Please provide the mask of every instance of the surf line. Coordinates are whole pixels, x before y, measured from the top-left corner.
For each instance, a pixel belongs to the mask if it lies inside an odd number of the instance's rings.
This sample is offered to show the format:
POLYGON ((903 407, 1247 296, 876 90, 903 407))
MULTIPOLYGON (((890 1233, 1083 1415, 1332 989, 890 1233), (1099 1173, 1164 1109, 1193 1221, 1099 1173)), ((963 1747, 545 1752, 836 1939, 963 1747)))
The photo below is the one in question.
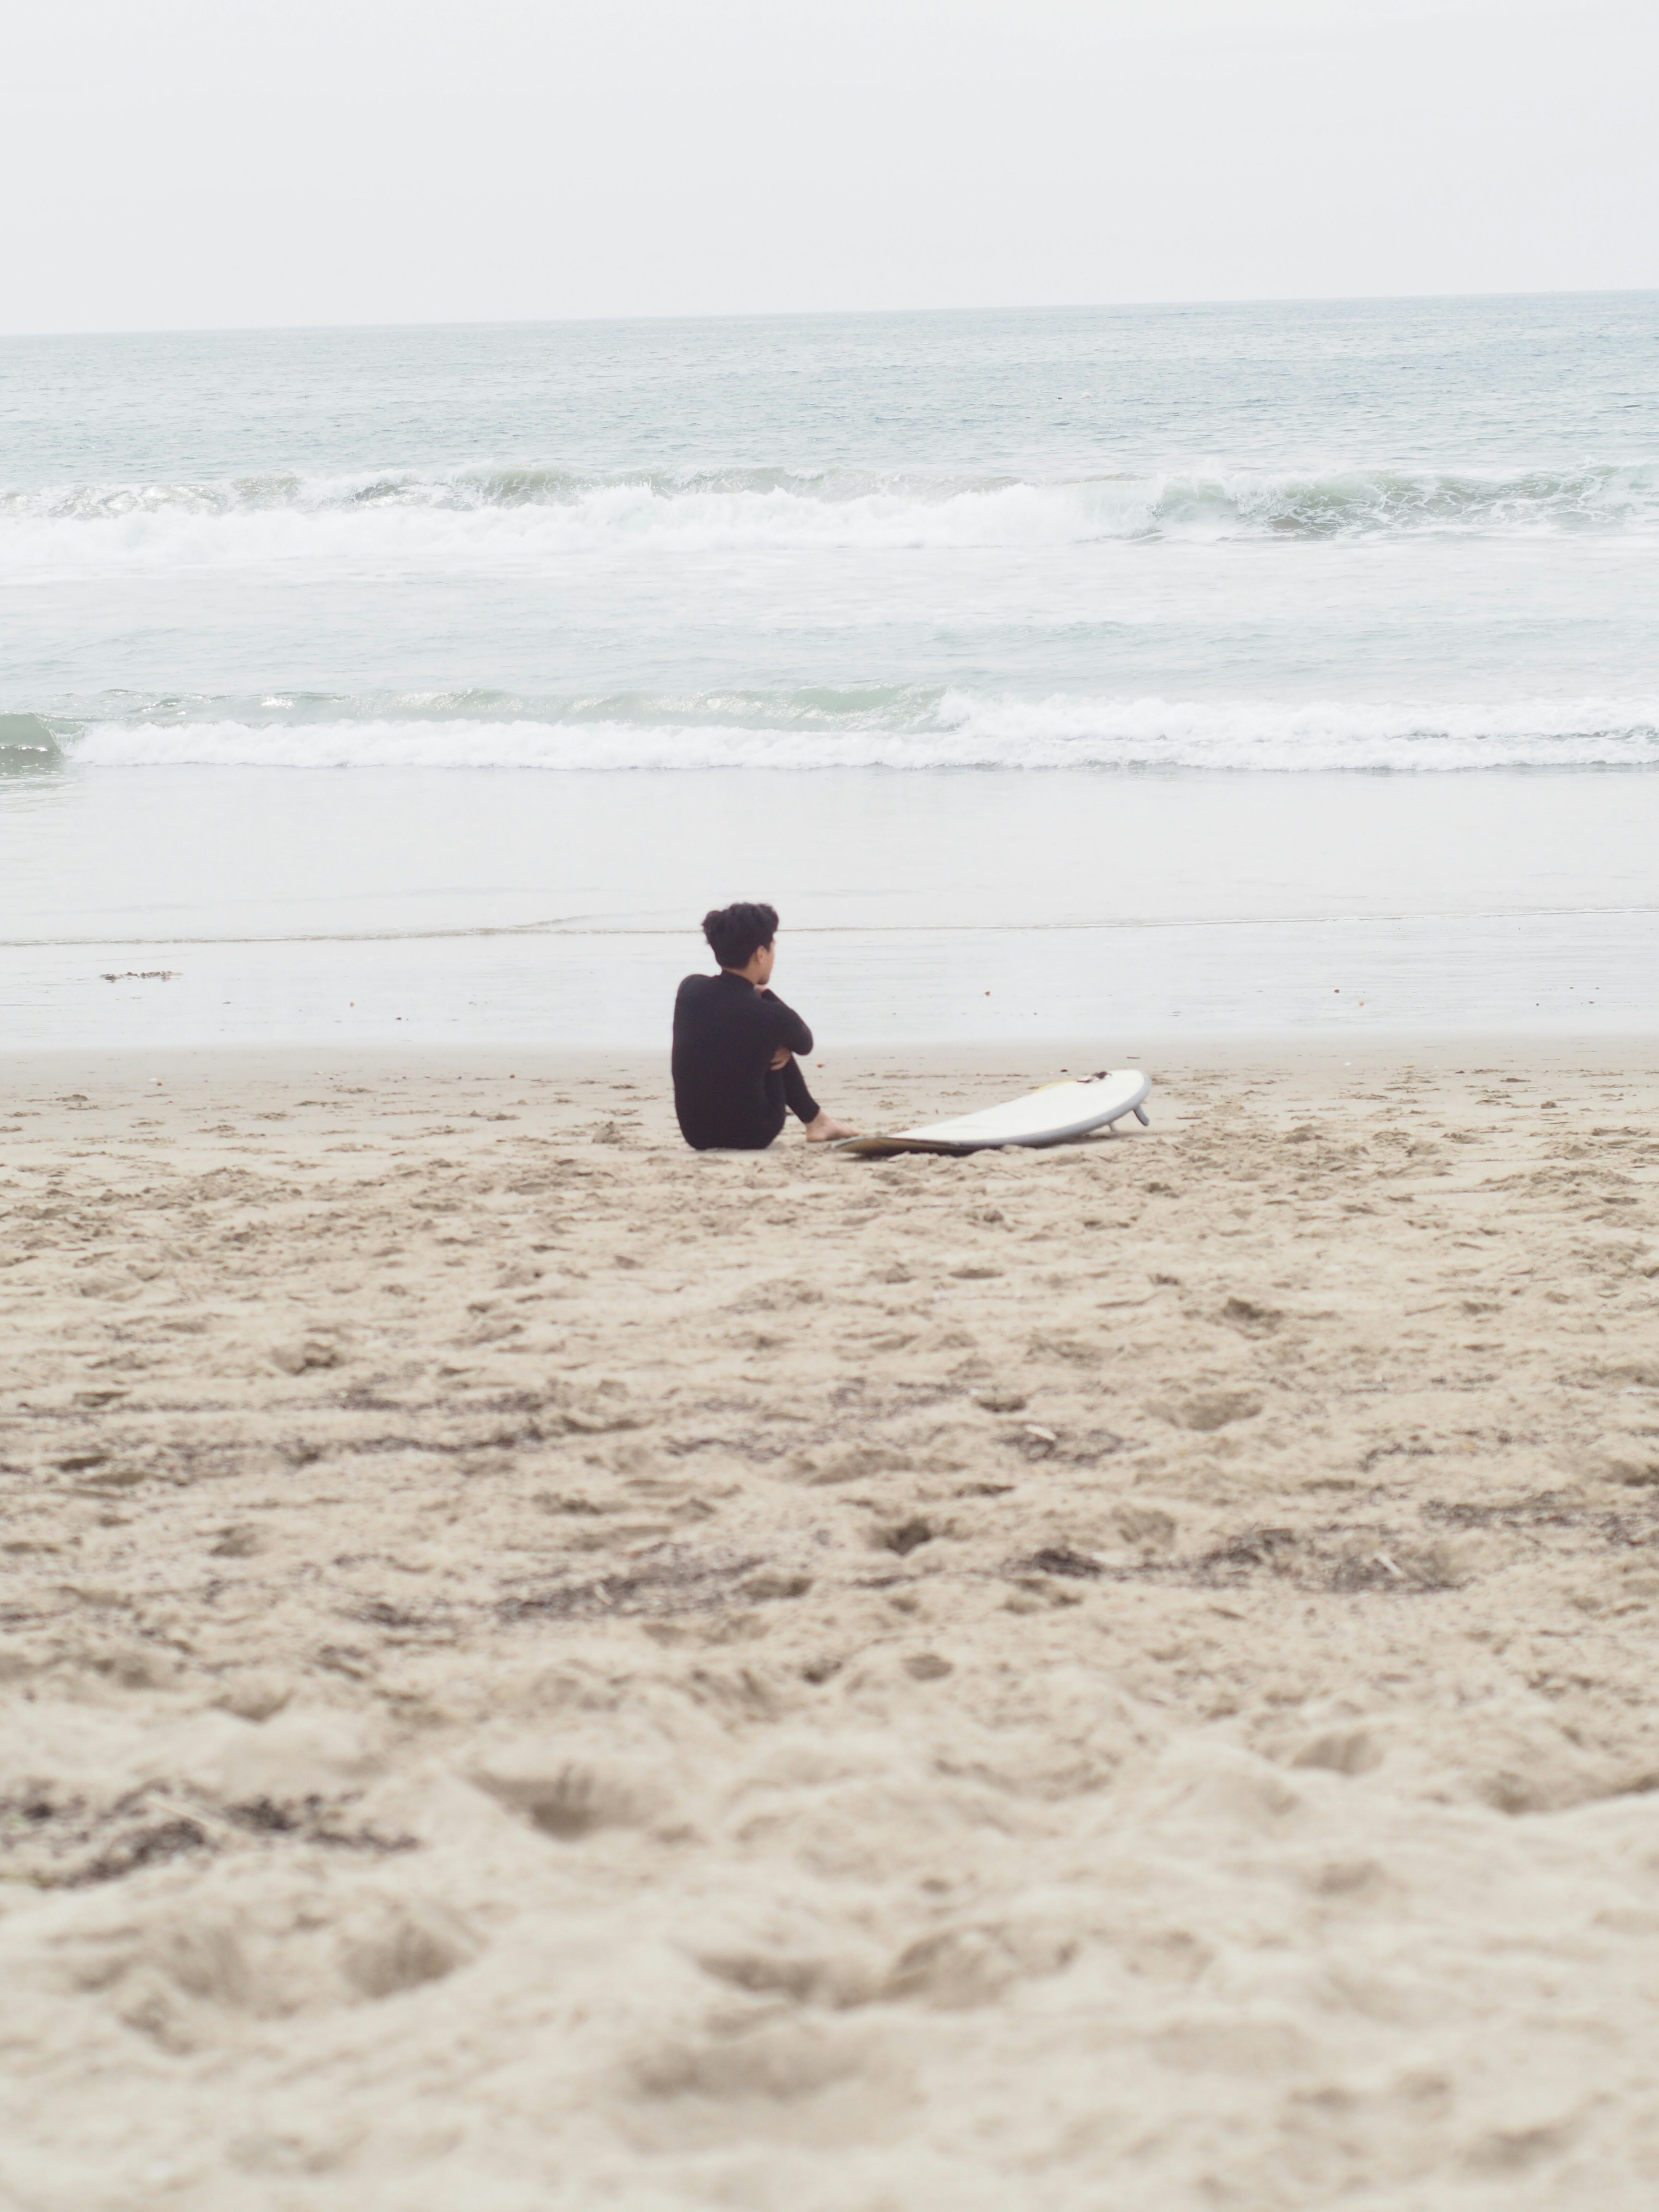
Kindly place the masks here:
MULTIPOLYGON (((1437 924, 1505 920, 1562 920, 1659 916, 1659 903, 1606 906, 1520 907, 1490 908, 1188 917, 1123 917, 1087 921, 977 923, 793 924, 791 938, 806 935, 971 934, 983 936, 1227 928, 1274 928, 1408 922, 1437 924)), ((550 920, 521 923, 444 928, 234 936, 82 937, 0 939, 2 950, 90 949, 117 951, 149 948, 454 941, 519 937, 686 939, 696 933, 685 927, 608 925, 550 920)))

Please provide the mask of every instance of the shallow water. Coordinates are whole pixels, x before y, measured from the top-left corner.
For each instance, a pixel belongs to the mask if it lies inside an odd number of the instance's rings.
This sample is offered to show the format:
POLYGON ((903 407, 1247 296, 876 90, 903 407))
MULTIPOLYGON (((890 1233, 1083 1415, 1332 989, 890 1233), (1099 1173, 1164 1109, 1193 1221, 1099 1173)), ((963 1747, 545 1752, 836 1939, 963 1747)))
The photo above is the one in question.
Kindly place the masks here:
POLYGON ((0 814, 4 1030, 15 1043, 522 1041, 643 1047, 663 1039, 674 983, 708 957, 690 918, 732 892, 772 898, 784 914, 778 989, 807 1012, 826 1051, 852 1043, 1073 1038, 1109 1055, 1176 1034, 1629 1030, 1652 1027, 1659 951, 1659 778, 1601 773, 1443 776, 817 772, 793 775, 204 769, 69 770, 10 786, 0 814))

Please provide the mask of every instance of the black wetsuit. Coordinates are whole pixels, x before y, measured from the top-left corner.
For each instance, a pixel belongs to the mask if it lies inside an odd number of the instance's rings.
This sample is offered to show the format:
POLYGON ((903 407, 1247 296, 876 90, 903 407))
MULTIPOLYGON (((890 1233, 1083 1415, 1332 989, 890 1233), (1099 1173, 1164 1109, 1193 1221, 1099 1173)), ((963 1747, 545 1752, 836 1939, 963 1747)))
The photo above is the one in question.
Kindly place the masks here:
POLYGON ((689 975, 679 987, 675 1006, 672 1066, 677 1114, 683 1133, 692 1147, 762 1150, 769 1146, 782 1128, 787 1109, 809 1123, 819 1114, 795 1059, 775 1073, 769 1064, 777 1048, 809 1055, 814 1046, 811 1030, 783 1001, 728 969, 716 975, 689 975))

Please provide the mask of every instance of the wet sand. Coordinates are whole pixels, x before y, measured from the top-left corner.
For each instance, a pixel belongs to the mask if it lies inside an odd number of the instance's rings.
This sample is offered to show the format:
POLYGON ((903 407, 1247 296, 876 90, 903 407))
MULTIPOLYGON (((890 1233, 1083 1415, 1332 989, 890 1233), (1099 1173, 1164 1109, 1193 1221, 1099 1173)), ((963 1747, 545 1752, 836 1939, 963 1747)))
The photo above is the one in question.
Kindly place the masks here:
MULTIPOLYGON (((787 1139, 762 1158, 688 1154, 663 1102, 660 1060, 24 1055, 0 1068, 0 2201, 36 2212, 521 2212, 601 2205, 824 2212, 1491 2207, 1647 2211, 1659 2186, 1659 1044, 1292 1055, 1236 1046, 1154 1061, 1151 1129, 1048 1153, 852 1163, 787 1139)), ((1035 1050, 830 1061, 814 1087, 870 1124, 985 1102, 1066 1063, 1035 1050)))

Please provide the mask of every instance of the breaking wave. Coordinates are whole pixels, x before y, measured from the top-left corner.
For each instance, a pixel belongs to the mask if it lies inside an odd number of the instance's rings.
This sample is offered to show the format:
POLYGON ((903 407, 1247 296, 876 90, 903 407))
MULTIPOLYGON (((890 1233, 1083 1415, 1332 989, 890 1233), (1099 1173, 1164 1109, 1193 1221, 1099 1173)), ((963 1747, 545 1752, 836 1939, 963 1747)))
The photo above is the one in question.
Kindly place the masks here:
POLYGON ((1414 772, 1659 767, 1659 698, 1440 704, 1119 700, 1064 696, 1024 700, 945 690, 862 694, 711 695, 697 699, 595 699, 538 706, 489 696, 399 702, 353 715, 347 702, 270 700, 251 712, 215 714, 181 707, 149 717, 94 722, 64 741, 66 756, 83 769, 191 765, 319 769, 530 769, 599 770, 890 769, 1414 772))
POLYGON ((0 493, 0 559, 256 558, 340 538, 365 548, 447 534, 548 551, 651 542, 696 550, 774 547, 940 548, 1165 538, 1321 539, 1431 533, 1477 535, 1650 531, 1659 526, 1659 463, 1644 461, 1511 472, 1348 469, 1273 471, 1196 465, 1148 474, 1099 472, 1066 480, 756 468, 669 474, 589 475, 544 467, 472 469, 433 477, 401 471, 330 478, 276 474, 222 482, 81 484, 0 493))

